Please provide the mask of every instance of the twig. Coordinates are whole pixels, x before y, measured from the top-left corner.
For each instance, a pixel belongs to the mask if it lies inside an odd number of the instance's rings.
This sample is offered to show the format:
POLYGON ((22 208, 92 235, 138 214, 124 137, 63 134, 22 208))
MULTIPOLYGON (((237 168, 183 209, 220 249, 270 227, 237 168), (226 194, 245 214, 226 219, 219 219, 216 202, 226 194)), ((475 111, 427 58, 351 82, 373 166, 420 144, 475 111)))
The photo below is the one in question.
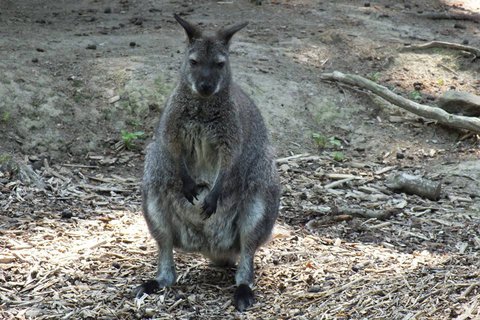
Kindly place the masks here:
POLYGON ((480 49, 470 46, 454 43, 439 41, 431 41, 424 44, 416 45, 412 45, 404 47, 405 50, 415 50, 419 49, 438 48, 442 48, 460 50, 469 52, 478 57, 480 56, 480 49))
POLYGON ((328 184, 323 187, 326 189, 332 189, 345 183, 353 180, 353 178, 347 178, 345 179, 339 180, 328 184))
POLYGON ((302 154, 298 154, 282 158, 276 159, 276 162, 279 163, 285 162, 291 160, 300 158, 305 157, 310 155, 308 153, 304 153, 302 154))
POLYGON ((97 166, 90 165, 74 164, 68 164, 64 163, 66 164, 61 164, 61 166, 68 167, 80 168, 93 169, 97 169, 101 167, 97 166))
POLYGON ((356 217, 365 218, 369 218, 384 219, 389 218, 393 214, 398 211, 394 209, 390 209, 381 211, 376 211, 365 209, 359 208, 341 207, 335 208, 334 206, 333 211, 333 213, 337 215, 342 215, 342 214, 356 217))
POLYGON ((366 88, 386 100, 406 110, 423 117, 437 120, 438 122, 451 127, 468 130, 480 133, 480 120, 479 118, 456 115, 451 114, 440 108, 423 105, 397 95, 385 87, 367 79, 357 75, 346 74, 336 71, 332 73, 325 73, 321 75, 322 80, 338 81, 366 88))
POLYGON ((480 22, 480 14, 472 14, 456 12, 430 12, 428 13, 418 14, 419 17, 422 17, 434 20, 461 20, 472 21, 477 23, 480 22))

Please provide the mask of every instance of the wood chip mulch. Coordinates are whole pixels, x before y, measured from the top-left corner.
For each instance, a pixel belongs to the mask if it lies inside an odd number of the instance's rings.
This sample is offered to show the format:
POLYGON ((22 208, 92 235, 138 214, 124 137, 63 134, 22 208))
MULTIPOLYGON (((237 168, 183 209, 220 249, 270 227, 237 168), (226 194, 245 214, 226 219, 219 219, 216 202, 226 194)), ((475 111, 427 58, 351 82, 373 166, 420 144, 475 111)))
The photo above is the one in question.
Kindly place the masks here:
POLYGON ((390 192, 384 183, 387 175, 400 169, 376 163, 339 163, 320 156, 301 155, 278 160, 284 190, 280 217, 270 243, 261 249, 256 256, 256 304, 244 314, 236 312, 231 302, 234 290, 234 270, 215 267, 199 255, 176 253, 178 283, 140 301, 132 298, 132 289, 155 274, 156 247, 147 230, 141 212, 138 178, 125 176, 120 168, 116 173, 102 173, 101 167, 54 165, 37 171, 47 187, 42 190, 24 184, 13 176, 0 172, 0 319, 448 319, 480 319, 480 217, 468 210, 474 199, 448 186, 443 192, 448 195, 435 202, 412 195, 390 192), (377 218, 365 218, 365 214, 379 214, 377 218))

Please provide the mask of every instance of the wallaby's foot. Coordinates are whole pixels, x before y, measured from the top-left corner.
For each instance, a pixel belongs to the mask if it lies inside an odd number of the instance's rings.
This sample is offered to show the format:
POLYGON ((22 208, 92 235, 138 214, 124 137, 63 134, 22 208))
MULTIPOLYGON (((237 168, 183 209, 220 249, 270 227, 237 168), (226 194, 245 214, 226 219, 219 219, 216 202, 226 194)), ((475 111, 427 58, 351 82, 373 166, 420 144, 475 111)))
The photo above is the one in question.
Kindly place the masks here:
POLYGON ((145 294, 153 294, 157 292, 162 288, 170 286, 174 284, 168 281, 162 280, 160 281, 156 279, 152 279, 145 282, 133 290, 136 298, 140 298, 145 294))
POLYGON ((246 284, 240 284, 237 288, 234 295, 234 304, 236 309, 241 312, 245 311, 248 308, 254 303, 254 297, 253 290, 246 284))
POLYGON ((152 294, 158 292, 161 288, 160 284, 157 280, 153 279, 145 282, 141 285, 137 287, 134 289, 134 293, 136 298, 140 298, 145 294, 152 294))
POLYGON ((209 218, 210 216, 216 212, 218 200, 219 200, 219 193, 212 191, 205 198, 202 207, 202 216, 203 214, 205 220, 209 218))

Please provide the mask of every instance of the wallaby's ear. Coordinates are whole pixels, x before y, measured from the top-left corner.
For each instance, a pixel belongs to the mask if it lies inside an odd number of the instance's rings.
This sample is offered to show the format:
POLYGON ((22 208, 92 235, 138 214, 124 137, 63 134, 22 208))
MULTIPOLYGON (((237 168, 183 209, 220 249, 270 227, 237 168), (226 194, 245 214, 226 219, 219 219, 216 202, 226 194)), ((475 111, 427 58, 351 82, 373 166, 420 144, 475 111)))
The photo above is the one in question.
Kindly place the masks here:
POLYGON ((224 45, 228 45, 230 41, 234 34, 243 28, 248 25, 248 22, 244 22, 240 23, 224 29, 221 29, 218 33, 219 38, 226 44, 224 45))
POLYGON ((188 37, 190 43, 195 39, 197 39, 201 37, 201 31, 195 26, 183 19, 178 15, 174 13, 174 17, 177 21, 184 29, 185 30, 188 37))

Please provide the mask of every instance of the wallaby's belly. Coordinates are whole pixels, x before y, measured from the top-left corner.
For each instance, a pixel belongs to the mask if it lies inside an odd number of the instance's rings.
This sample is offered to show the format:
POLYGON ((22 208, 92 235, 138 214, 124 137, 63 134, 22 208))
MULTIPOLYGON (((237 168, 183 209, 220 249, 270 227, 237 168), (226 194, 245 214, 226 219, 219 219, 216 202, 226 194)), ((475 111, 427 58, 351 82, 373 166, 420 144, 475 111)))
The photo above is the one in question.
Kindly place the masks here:
POLYGON ((206 186, 198 196, 193 205, 186 201, 175 207, 172 217, 172 226, 175 232, 175 246, 186 251, 196 252, 200 252, 210 256, 216 256, 238 251, 238 233, 236 223, 236 213, 231 211, 236 209, 230 204, 220 204, 217 208, 217 212, 204 221, 201 207, 204 199, 208 194, 214 185, 219 173, 220 160, 216 146, 207 137, 202 131, 201 127, 192 126, 184 134, 184 141, 186 149, 186 162, 189 173, 197 184, 205 184, 206 186))
POLYGON ((217 208, 217 212, 205 220, 201 213, 201 205, 205 196, 203 193, 193 205, 187 202, 175 207, 179 210, 174 210, 171 221, 175 247, 186 251, 195 252, 199 252, 209 256, 222 256, 226 254, 234 254, 239 252, 238 227, 236 222, 237 214, 235 208, 223 206, 222 205, 217 208))

